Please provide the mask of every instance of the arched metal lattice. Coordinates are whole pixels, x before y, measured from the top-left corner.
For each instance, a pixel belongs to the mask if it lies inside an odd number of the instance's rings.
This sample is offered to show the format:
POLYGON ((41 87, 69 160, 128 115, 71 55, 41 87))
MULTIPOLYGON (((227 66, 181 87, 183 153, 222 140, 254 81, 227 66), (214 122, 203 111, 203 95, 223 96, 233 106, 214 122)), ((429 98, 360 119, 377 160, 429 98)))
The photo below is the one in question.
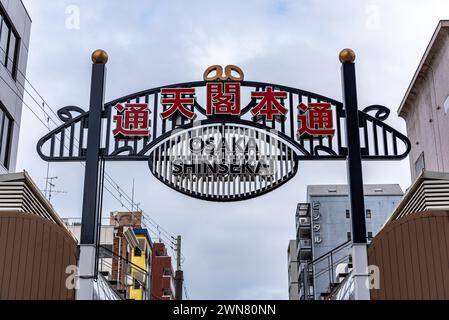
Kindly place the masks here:
MULTIPOLYGON (((242 109, 240 118, 231 118, 207 117, 201 92, 206 86, 206 81, 199 81, 165 86, 143 91, 114 100, 105 104, 102 113, 102 130, 101 159, 109 161, 149 161, 150 169, 157 178, 172 188, 191 196, 216 201, 232 201, 250 198, 267 192, 281 185, 292 178, 296 174, 299 160, 345 160, 347 156, 345 125, 345 111, 342 103, 317 94, 289 87, 274 84, 246 81, 240 81, 242 93, 242 109), (168 154, 178 152, 183 148, 175 149, 182 143, 198 134, 205 136, 210 135, 212 131, 230 137, 241 134, 244 141, 254 136, 261 146, 266 143, 273 148, 262 152, 258 156, 273 157, 276 161, 273 177, 253 177, 249 174, 207 175, 174 175, 170 170, 162 171, 169 161, 168 154), (112 135, 113 119, 117 112, 115 106, 120 103, 148 103, 151 113, 151 136, 143 138, 117 138, 112 135), (323 102, 331 104, 335 131, 335 136, 310 137, 298 136, 298 106, 301 102, 306 104, 323 102), (198 93, 191 111, 196 112, 197 116, 194 120, 163 120, 159 114, 166 110, 160 101, 162 88, 181 88, 195 88, 198 93), (274 90, 287 92, 287 97, 279 101, 289 112, 279 121, 268 121, 252 117, 251 110, 257 102, 244 92, 264 90, 271 86, 274 90)), ((68 106, 58 111, 58 115, 63 124, 38 141, 37 150, 42 159, 55 162, 68 161, 85 161, 89 120, 89 113, 78 107, 68 106)), ((405 158, 410 150, 410 141, 402 134, 383 122, 389 115, 389 109, 376 105, 359 112, 359 125, 361 137, 361 154, 363 160, 392 160, 405 158)))

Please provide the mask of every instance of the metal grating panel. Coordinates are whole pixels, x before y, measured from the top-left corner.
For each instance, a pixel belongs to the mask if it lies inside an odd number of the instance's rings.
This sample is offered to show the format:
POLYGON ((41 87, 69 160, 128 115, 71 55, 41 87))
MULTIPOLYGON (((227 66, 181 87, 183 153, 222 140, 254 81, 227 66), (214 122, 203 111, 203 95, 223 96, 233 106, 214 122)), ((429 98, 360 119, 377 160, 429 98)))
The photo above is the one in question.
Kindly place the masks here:
POLYGON ((398 219, 417 212, 433 210, 445 210, 449 209, 449 175, 444 173, 427 172, 423 172, 409 189, 391 217, 390 220, 398 219))

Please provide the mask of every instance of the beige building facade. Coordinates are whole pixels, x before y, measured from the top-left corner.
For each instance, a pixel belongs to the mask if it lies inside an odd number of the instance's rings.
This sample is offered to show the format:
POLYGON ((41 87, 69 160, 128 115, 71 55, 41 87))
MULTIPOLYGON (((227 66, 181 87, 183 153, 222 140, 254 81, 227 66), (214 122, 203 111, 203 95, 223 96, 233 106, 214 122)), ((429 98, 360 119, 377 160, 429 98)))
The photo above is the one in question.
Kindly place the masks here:
POLYGON ((412 144, 410 156, 411 177, 413 182, 420 175, 423 170, 441 172, 449 172, 449 46, 449 20, 444 20, 439 23, 423 56, 398 110, 398 115, 405 119, 407 127, 407 134, 412 144))

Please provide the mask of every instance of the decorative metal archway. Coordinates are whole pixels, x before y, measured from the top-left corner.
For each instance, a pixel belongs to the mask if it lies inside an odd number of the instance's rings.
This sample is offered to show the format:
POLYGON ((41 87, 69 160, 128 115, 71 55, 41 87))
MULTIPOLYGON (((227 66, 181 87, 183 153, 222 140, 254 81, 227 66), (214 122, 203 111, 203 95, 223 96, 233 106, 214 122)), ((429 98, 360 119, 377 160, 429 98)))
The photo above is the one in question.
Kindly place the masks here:
POLYGON ((211 201, 233 201, 249 199, 270 192, 293 178, 297 171, 299 160, 346 160, 348 164, 348 182, 350 193, 354 271, 357 276, 354 281, 356 298, 369 300, 369 290, 365 288, 367 260, 366 255, 366 230, 362 172, 362 160, 397 160, 405 158, 410 151, 411 146, 408 138, 384 122, 389 117, 389 109, 379 105, 369 106, 362 111, 358 109, 355 70, 355 53, 349 49, 344 49, 339 57, 342 64, 343 102, 302 90, 276 84, 244 81, 243 73, 237 66, 228 66, 224 69, 218 65, 206 69, 203 81, 183 83, 150 89, 104 103, 106 53, 101 50, 94 51, 89 112, 73 105, 58 110, 58 116, 65 123, 40 139, 36 150, 44 161, 86 161, 84 187, 80 260, 81 288, 78 298, 91 299, 91 281, 96 275, 95 257, 98 243, 98 221, 102 198, 104 161, 147 161, 154 176, 171 188, 189 196, 211 201), (227 114, 213 114, 209 106, 214 99, 216 111, 231 103, 235 108, 227 114), (207 109, 197 91, 207 90, 207 109), (132 116, 123 122, 127 130, 123 130, 122 121, 129 106, 132 116), (221 88, 230 89, 215 96, 209 94, 221 88), (208 163, 196 163, 205 157, 208 163), (184 98, 177 95, 184 91, 184 98))
MULTIPOLYGON (((200 81, 176 84, 155 88, 125 96, 105 104, 101 114, 101 120, 103 132, 100 158, 106 161, 149 161, 151 173, 168 186, 187 195, 207 200, 220 201, 230 201, 243 200, 267 193, 288 181, 296 174, 299 160, 345 160, 348 153, 345 141, 344 123, 346 115, 342 102, 302 90, 270 83, 244 81, 240 83, 243 91, 262 91, 268 87, 288 93, 288 97, 279 102, 289 111, 283 120, 270 122, 252 117, 250 111, 255 105, 255 99, 247 99, 239 117, 207 117, 202 102, 197 99, 191 110, 199 114, 195 120, 181 118, 178 123, 170 119, 161 119, 158 113, 166 109, 160 104, 161 88, 195 88, 201 98, 201 91, 205 91, 207 81, 200 81), (229 136, 236 135, 256 138, 262 150, 264 138, 271 145, 278 143, 278 147, 273 150, 280 159, 277 172, 279 176, 272 181, 259 181, 246 176, 237 175, 233 177, 210 176, 195 182, 198 186, 186 187, 186 184, 193 184, 193 177, 174 177, 166 167, 170 159, 164 156, 179 146, 180 142, 195 136, 209 137, 214 135, 218 130, 229 136), (151 137, 117 138, 111 134, 114 116, 118 113, 114 106, 123 103, 144 103, 151 106, 151 137), (298 137, 297 133, 299 124, 296 120, 299 114, 296 106, 300 103, 330 103, 332 107, 336 132, 335 136, 305 137, 298 137), (233 185, 227 186, 222 186, 231 181, 233 185)), ((89 129, 89 112, 73 105, 58 110, 57 114, 64 123, 40 139, 37 148, 40 157, 46 161, 58 162, 69 161, 85 161, 87 152, 87 133, 89 129)), ((410 143, 406 137, 384 122, 388 117, 391 110, 379 105, 373 105, 359 112, 359 126, 362 139, 361 156, 363 160, 395 160, 405 158, 410 149, 410 143)))

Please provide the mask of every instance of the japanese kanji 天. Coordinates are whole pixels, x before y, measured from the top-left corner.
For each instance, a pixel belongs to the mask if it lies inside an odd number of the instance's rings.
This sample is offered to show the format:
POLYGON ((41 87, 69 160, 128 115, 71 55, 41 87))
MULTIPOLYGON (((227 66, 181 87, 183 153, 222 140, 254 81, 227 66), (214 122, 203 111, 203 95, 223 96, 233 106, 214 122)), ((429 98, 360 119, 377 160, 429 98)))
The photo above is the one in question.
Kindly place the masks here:
POLYGON ((299 128, 298 132, 299 136, 307 135, 314 136, 335 135, 335 130, 333 127, 333 115, 330 103, 311 103, 308 105, 303 104, 305 103, 300 103, 298 107, 299 111, 298 119, 299 123, 299 128))
POLYGON ((165 120, 172 117, 178 112, 182 116, 187 118, 191 120, 195 118, 195 113, 190 110, 188 107, 194 105, 195 101, 194 94, 195 96, 195 88, 164 88, 160 90, 162 95, 161 104, 168 107, 165 111, 161 112, 161 118, 165 120))
POLYGON ((114 136, 119 136, 148 137, 149 135, 149 112, 148 104, 133 104, 130 103, 126 104, 119 104, 115 106, 118 114, 113 116, 113 120, 116 124, 116 128, 112 131, 114 136))
POLYGON ((224 83, 220 82, 214 83, 207 83, 207 108, 206 112, 207 116, 216 115, 240 115, 240 83, 232 82, 228 82, 224 83))
POLYGON ((251 92, 251 98, 256 99, 261 99, 251 111, 254 116, 260 116, 265 117, 267 121, 272 121, 278 116, 283 116, 287 114, 288 110, 280 103, 278 99, 283 99, 287 98, 287 92, 279 91, 274 91, 272 87, 269 86, 265 88, 265 91, 261 91, 251 92))

